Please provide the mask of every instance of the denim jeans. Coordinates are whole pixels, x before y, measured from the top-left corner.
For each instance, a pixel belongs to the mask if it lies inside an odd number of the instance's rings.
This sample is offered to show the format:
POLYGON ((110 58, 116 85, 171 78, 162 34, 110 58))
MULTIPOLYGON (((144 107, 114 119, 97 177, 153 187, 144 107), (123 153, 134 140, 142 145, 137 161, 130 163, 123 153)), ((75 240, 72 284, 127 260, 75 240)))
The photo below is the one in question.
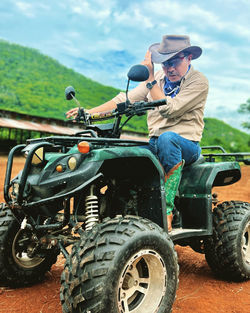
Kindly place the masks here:
POLYGON ((162 134, 158 137, 151 137, 149 141, 149 146, 147 147, 153 154, 157 156, 165 171, 167 174, 173 167, 179 163, 184 159, 186 164, 190 164, 197 160, 201 153, 201 149, 198 142, 193 141, 186 139, 174 132, 169 131, 162 134))

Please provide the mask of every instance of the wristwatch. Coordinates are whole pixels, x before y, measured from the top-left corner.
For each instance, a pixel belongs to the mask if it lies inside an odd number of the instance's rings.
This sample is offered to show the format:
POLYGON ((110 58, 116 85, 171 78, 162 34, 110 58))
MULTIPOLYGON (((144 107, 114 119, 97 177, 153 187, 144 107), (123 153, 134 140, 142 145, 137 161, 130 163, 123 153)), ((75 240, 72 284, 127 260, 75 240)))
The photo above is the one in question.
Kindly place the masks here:
POLYGON ((146 86, 148 89, 152 89, 153 87, 157 82, 155 79, 154 81, 150 82, 147 83, 146 86))

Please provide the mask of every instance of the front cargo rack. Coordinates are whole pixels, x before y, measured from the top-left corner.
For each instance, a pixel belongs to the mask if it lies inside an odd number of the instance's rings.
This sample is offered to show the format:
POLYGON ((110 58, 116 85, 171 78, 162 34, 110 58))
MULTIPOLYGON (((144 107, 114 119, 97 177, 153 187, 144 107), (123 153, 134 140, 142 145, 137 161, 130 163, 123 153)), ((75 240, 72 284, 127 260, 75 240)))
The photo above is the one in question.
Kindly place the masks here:
POLYGON ((77 144, 81 141, 88 141, 94 144, 108 146, 138 146, 142 145, 144 146, 148 144, 148 141, 130 140, 126 139, 110 138, 106 138, 90 136, 51 136, 49 137, 44 137, 36 139, 29 139, 25 142, 28 144, 32 144, 42 142, 47 142, 57 146, 65 146, 72 147, 77 144))

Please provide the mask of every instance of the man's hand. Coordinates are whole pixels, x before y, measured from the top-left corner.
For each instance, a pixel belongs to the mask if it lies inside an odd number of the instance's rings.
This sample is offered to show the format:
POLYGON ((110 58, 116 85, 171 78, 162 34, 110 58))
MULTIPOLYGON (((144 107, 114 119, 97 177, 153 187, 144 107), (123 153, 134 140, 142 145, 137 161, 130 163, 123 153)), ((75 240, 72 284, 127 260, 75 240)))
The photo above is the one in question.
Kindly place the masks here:
MULTIPOLYGON (((155 80, 154 73, 154 64, 152 63, 151 56, 151 52, 148 50, 145 55, 145 59, 141 62, 141 64, 147 66, 150 74, 148 80, 145 82, 151 82, 155 80)), ((164 93, 156 83, 150 91, 149 91, 153 100, 158 100, 166 98, 164 93)))
POLYGON ((70 117, 76 118, 76 117, 78 113, 79 108, 77 107, 75 108, 70 109, 68 112, 66 112, 65 116, 66 114, 66 118, 72 118, 70 117))
POLYGON ((154 76, 154 65, 151 60, 151 53, 148 49, 147 52, 146 52, 144 60, 141 63, 141 64, 147 66, 150 74, 148 80, 146 80, 150 82, 153 81, 155 79, 154 76))

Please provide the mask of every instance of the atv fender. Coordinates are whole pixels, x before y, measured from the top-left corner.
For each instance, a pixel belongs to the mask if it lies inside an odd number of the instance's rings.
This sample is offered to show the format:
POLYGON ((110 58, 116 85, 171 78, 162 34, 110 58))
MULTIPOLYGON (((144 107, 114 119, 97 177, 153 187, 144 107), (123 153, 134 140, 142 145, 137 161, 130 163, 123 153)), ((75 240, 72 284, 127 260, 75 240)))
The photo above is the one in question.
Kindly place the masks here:
POLYGON ((93 151, 91 159, 94 160, 99 161, 103 160, 103 163, 99 170, 106 179, 114 180, 121 186, 126 189, 134 190, 138 196, 137 200, 138 208, 137 206, 138 215, 150 219, 161 227, 167 230, 166 217, 166 206, 164 180, 164 172, 157 158, 148 150, 141 147, 127 147, 126 150, 123 148, 116 147, 114 148, 98 150, 93 151))
POLYGON ((208 229, 209 234, 212 234, 212 188, 216 186, 224 186, 232 184, 238 181, 241 177, 240 165, 236 162, 221 162, 215 163, 203 161, 184 167, 179 188, 179 200, 178 208, 182 213, 182 228, 198 228, 208 229))

